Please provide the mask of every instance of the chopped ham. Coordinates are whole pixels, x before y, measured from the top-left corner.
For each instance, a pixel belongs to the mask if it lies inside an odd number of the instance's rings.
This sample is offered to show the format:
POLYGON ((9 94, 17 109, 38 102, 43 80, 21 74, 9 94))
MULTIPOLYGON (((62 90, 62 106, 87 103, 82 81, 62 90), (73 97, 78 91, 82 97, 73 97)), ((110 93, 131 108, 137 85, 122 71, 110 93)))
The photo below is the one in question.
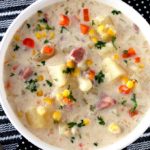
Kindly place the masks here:
POLYGON ((22 79, 26 80, 33 74, 33 70, 29 67, 26 67, 23 71, 21 77, 22 79))
POLYGON ((115 100, 112 98, 108 96, 106 96, 102 98, 97 104, 97 108, 100 109, 106 109, 111 107, 115 105, 116 104, 116 100, 115 100))
POLYGON ((72 50, 71 55, 74 59, 76 63, 78 63, 82 61, 85 54, 85 49, 84 49, 82 47, 72 50))

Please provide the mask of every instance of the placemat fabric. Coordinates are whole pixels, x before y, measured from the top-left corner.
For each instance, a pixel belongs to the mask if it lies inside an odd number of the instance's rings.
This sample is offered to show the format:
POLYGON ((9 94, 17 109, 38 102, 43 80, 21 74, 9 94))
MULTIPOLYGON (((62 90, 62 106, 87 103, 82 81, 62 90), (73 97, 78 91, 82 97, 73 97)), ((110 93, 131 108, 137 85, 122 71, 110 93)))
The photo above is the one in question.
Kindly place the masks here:
MULTIPOLYGON (((0 144, 2 144, 4 150, 30 150, 34 149, 35 150, 40 150, 29 142, 23 137, 19 134, 17 130, 15 129, 6 116, 0 104, 0 144)), ((11 23, 17 16, 23 10, 28 6, 34 2, 36 0, 0 0, 0 40, 2 40, 2 38, 4 35, 7 29, 11 23)), ((150 0, 123 0, 127 3, 133 7, 150 23, 150 0)), ((123 150, 150 150, 150 127, 139 139, 132 144, 123 150)))

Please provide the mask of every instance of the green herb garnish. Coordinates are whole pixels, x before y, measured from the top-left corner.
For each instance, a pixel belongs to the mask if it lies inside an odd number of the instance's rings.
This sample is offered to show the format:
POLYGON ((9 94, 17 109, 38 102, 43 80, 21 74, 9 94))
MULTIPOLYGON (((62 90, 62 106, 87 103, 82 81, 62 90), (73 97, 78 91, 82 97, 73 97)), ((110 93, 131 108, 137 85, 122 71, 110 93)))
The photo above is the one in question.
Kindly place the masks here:
POLYGON ((92 26, 96 25, 95 24, 94 20, 92 20, 92 26))
POLYGON ((116 40, 116 37, 112 37, 112 43, 115 49, 117 50, 117 48, 115 44, 116 40))
POLYGON ((100 125, 105 125, 105 123, 104 119, 100 116, 98 118, 97 116, 98 122, 100 125))
POLYGON ((130 112, 134 112, 136 109, 138 105, 137 102, 136 98, 136 94, 134 93, 131 98, 131 100, 133 103, 133 108, 131 108, 130 112))
POLYGON ((29 28, 32 26, 28 23, 26 24, 28 29, 29 28))
POLYGON ((97 147, 98 145, 98 143, 96 142, 92 144, 97 147))
POLYGON ((68 15, 69 11, 67 9, 65 12, 65 15, 68 15))
POLYGON ((121 11, 116 10, 112 10, 112 14, 114 15, 118 15, 122 13, 121 11))
POLYGON ((14 73, 11 73, 10 76, 11 77, 15 75, 14 73))
POLYGON ((44 42, 44 44, 50 43, 48 42, 50 41, 46 39, 44 42))
POLYGON ((46 30, 55 30, 55 27, 49 26, 47 23, 46 25, 46 30))
POLYGON ((75 139, 75 137, 71 137, 70 141, 72 142, 70 143, 74 143, 75 139))
POLYGON ((48 80, 46 80, 46 84, 47 83, 49 87, 52 87, 53 84, 48 80))
POLYGON ((44 67, 45 64, 45 61, 41 61, 41 63, 44 67))
POLYGON ((47 24, 47 20, 44 18, 43 18, 38 21, 41 23, 47 24))
POLYGON ((36 29, 36 31, 41 31, 42 29, 41 25, 39 24, 37 24, 36 29))
POLYGON ((123 60, 125 64, 128 64, 128 61, 127 60, 123 60))
POLYGON ((104 74, 101 70, 95 77, 95 79, 99 84, 103 82, 104 82, 105 75, 104 74))
POLYGON ((42 14, 43 12, 40 10, 37 11, 38 14, 42 14))
POLYGON ((127 100, 123 100, 121 103, 121 105, 125 106, 127 102, 127 100))
POLYGON ((32 92, 36 92, 37 90, 37 80, 35 79, 36 80, 31 79, 31 80, 24 82, 27 84, 26 89, 30 90, 32 92))
POLYGON ((69 96, 68 97, 69 99, 75 102, 77 101, 72 94, 72 91, 71 91, 69 96))
POLYGON ((68 124, 67 122, 68 128, 72 128, 78 124, 75 122, 69 122, 68 124))
POLYGON ((76 69, 72 68, 67 67, 64 71, 63 69, 63 73, 67 74, 71 74, 73 71, 74 73, 74 70, 76 69))
POLYGON ((65 32, 63 31, 65 30, 69 31, 68 30, 66 27, 62 26, 60 32, 61 33, 65 32))
POLYGON ((106 42, 100 41, 98 41, 95 45, 96 48, 101 49, 106 46, 106 42))
POLYGON ((20 47, 16 44, 13 50, 16 51, 18 51, 20 47))
POLYGON ((85 126, 83 119, 82 121, 81 119, 80 124, 79 122, 77 126, 80 128, 84 126, 85 126))
POLYGON ((94 112, 94 109, 95 111, 96 106, 92 105, 90 105, 90 111, 94 112))

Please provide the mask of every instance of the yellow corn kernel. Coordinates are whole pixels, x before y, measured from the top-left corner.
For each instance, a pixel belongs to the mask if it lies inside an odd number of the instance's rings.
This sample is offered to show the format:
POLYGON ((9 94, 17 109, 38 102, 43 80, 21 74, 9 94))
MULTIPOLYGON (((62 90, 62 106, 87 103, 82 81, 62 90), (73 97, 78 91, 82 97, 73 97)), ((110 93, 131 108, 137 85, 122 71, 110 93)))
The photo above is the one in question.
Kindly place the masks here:
POLYGON ((15 35, 14 38, 15 41, 20 41, 20 36, 19 35, 15 35))
POLYGON ((67 90, 64 90, 62 94, 63 94, 63 97, 68 97, 70 95, 70 91, 66 89, 67 90))
POLYGON ((120 126, 115 123, 111 123, 108 127, 109 132, 113 133, 114 134, 119 134, 121 132, 121 128, 119 127, 120 126))
POLYGON ((128 82, 129 78, 125 76, 123 76, 122 78, 121 76, 122 83, 125 84, 128 82))
POLYGON ((43 31, 42 34, 42 38, 46 38, 47 34, 46 35, 46 31, 43 31))
POLYGON ((39 81, 43 81, 44 80, 44 76, 43 75, 39 75, 38 77, 37 75, 37 80, 39 81))
POLYGON ((54 121, 58 121, 59 122, 60 121, 62 117, 62 113, 60 111, 56 111, 52 114, 54 115, 52 116, 54 121))
POLYGON ((79 76, 80 74, 80 69, 78 68, 76 68, 72 75, 75 77, 79 76))
POLYGON ((90 39, 94 42, 92 43, 97 43, 98 42, 98 38, 97 37, 93 37, 90 39))
POLYGON ((109 28, 107 32, 108 35, 112 37, 116 36, 116 31, 114 29, 110 28, 109 28))
POLYGON ((90 29, 89 33, 87 33, 91 36, 94 36, 96 33, 94 29, 90 29))
POLYGON ((73 60, 69 60, 68 62, 67 60, 66 66, 70 68, 75 68, 75 62, 73 60))
POLYGON ((38 95, 36 96, 40 96, 38 97, 43 96, 43 91, 42 90, 38 90, 36 94, 38 95))
POLYGON ((110 37, 108 34, 104 33, 102 34, 101 35, 102 40, 107 41, 111 38, 110 37))
POLYGON ((145 67, 144 64, 140 63, 139 65, 138 63, 138 67, 142 69, 143 68, 145 67))
POLYGON ((98 33, 101 33, 105 28, 105 26, 103 25, 99 25, 97 29, 98 33))
POLYGON ((46 97, 43 99, 44 102, 50 105, 52 105, 52 104, 54 100, 52 98, 46 97))
POLYGON ((52 32, 50 34, 50 40, 54 39, 55 38, 55 34, 56 33, 52 32))
POLYGON ((19 118, 22 118, 23 116, 23 112, 21 111, 17 111, 17 114, 19 118))
POLYGON ((37 109, 36 109, 38 114, 42 116, 46 114, 47 110, 44 106, 38 106, 37 109))
POLYGON ((88 59, 86 60, 86 64, 89 68, 93 63, 92 59, 88 59))
POLYGON ((87 118, 83 120, 84 125, 89 125, 90 124, 90 120, 87 118))
POLYGON ((58 100, 61 100, 63 98, 63 94, 62 93, 58 93, 56 96, 57 101, 58 100))
POLYGON ((36 38, 40 40, 42 38, 42 34, 40 32, 36 32, 35 34, 36 38))
POLYGON ((113 58, 114 60, 118 60, 119 59, 119 55, 118 54, 114 54, 113 58))
POLYGON ((130 89, 134 88, 135 82, 133 80, 129 80, 126 84, 126 86, 130 89))

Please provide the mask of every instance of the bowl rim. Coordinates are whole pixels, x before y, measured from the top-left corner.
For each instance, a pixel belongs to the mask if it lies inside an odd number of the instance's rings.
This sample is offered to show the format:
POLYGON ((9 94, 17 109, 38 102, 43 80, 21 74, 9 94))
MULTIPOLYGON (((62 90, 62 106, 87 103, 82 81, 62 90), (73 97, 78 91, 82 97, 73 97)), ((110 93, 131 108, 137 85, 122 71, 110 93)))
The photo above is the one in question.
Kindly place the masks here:
MULTIPOLYGON (((20 14, 13 22, 8 29, 3 38, 0 47, 1 51, 0 52, 0 83, 1 87, 0 94, 0 100, 2 107, 4 110, 7 116, 11 122, 20 133, 27 139, 32 143, 42 149, 47 150, 60 150, 60 148, 58 148, 49 144, 48 144, 37 137, 30 132, 21 122, 14 112, 12 108, 7 99, 4 87, 3 78, 4 74, 3 73, 4 66, 3 64, 6 51, 11 40, 16 31, 19 29, 24 22, 25 21, 39 10, 45 7, 47 7, 47 2, 49 6, 57 2, 63 1, 65 0, 38 0, 32 4, 20 13, 20 14)), ((149 25, 143 17, 135 10, 132 7, 125 3, 119 0, 113 1, 115 0, 97 0, 97 1, 105 4, 122 11, 124 15, 126 15, 133 22, 138 25, 144 36, 150 45, 150 37, 149 39, 150 31, 150 27, 149 25)), ((124 137, 112 144, 102 148, 98 148, 98 150, 118 150, 123 148, 127 146, 133 142, 143 134, 149 126, 150 124, 150 118, 149 120, 150 112, 150 108, 145 114, 137 126, 128 134, 124 137)))

